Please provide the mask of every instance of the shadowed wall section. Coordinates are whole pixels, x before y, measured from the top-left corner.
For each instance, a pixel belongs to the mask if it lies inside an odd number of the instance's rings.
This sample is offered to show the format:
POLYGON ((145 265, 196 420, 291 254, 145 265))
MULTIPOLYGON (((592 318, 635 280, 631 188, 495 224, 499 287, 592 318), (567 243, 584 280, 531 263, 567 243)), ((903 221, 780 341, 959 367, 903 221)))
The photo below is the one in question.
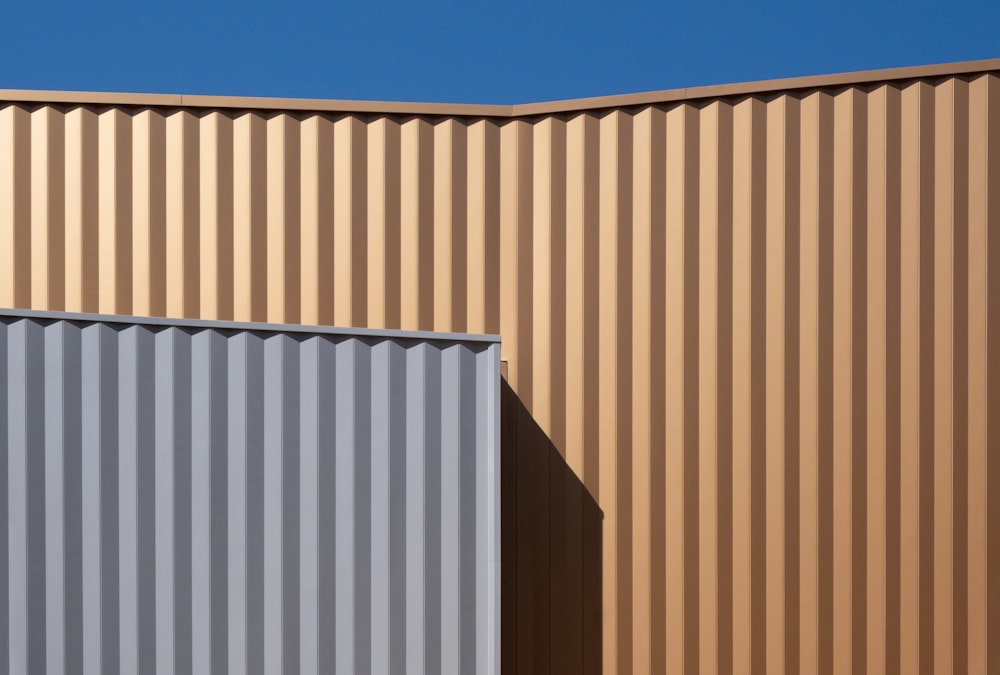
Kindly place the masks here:
POLYGON ((506 382, 501 381, 501 571, 502 597, 501 666, 503 674, 596 674, 601 672, 601 532, 603 516, 599 507, 506 382))

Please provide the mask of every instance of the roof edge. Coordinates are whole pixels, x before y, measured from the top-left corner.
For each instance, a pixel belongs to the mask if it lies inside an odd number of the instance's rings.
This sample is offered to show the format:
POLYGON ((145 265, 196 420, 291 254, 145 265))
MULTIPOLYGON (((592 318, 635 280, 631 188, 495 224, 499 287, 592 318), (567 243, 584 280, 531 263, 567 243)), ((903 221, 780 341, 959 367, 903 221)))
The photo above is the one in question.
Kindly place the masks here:
POLYGON ((522 116, 652 104, 783 91, 866 84, 873 83, 1000 71, 1000 58, 994 59, 873 70, 845 72, 832 74, 764 80, 730 84, 714 85, 637 93, 514 105, 514 116, 522 116))
POLYGON ((289 333, 377 339, 410 339, 431 342, 456 342, 500 344, 501 336, 493 334, 480 334, 342 327, 299 324, 288 324, 160 317, 69 312, 16 308, 0 308, 0 319, 25 319, 45 321, 68 321, 128 325, 139 325, 160 328, 176 327, 197 330, 225 330, 266 333, 289 333))
POLYGON ((17 103, 58 103, 62 104, 210 108, 314 112, 481 117, 509 118, 610 108, 765 93, 770 92, 819 88, 1000 71, 1000 58, 992 59, 766 80, 544 102, 509 105, 467 104, 229 96, 0 89, 0 102, 17 103))

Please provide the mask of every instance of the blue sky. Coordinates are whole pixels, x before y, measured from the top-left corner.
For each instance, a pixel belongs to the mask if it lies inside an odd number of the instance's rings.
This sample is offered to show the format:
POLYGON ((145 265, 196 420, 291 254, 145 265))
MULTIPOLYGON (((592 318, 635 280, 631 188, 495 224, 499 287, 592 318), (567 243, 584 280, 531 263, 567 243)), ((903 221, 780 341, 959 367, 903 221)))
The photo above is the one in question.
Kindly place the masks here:
POLYGON ((507 104, 857 70, 1000 57, 1000 0, 860 2, 855 0, 706 2, 479 2, 257 2, 83 2, 60 4, 29 0, 6 2, 0 20, 0 88, 155 92, 507 104))

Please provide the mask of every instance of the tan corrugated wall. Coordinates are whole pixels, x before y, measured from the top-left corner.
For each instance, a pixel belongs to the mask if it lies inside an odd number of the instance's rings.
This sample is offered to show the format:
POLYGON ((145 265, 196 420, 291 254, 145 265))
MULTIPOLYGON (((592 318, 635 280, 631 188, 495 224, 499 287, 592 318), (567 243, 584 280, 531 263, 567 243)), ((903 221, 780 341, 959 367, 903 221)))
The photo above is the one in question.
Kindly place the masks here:
MULTIPOLYGON (((521 118, 406 117, 186 109, 0 106, 0 305, 41 309, 501 333, 511 386, 603 510, 604 673, 1000 673, 1000 77, 979 75, 521 118)), ((519 672, 542 672, 550 664, 524 662, 519 672)))

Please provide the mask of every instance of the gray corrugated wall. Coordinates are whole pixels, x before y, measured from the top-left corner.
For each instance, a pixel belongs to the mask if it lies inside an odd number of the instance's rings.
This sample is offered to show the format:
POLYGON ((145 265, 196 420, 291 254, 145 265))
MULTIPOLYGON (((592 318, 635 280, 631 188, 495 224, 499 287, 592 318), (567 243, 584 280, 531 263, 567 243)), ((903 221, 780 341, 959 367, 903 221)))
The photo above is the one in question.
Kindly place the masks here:
POLYGON ((190 326, 57 320, 0 315, 0 392, 2 524, 0 603, 1 674, 82 672, 87 675, 147 673, 496 673, 498 664, 498 439, 499 345, 491 342, 224 329, 190 326))

